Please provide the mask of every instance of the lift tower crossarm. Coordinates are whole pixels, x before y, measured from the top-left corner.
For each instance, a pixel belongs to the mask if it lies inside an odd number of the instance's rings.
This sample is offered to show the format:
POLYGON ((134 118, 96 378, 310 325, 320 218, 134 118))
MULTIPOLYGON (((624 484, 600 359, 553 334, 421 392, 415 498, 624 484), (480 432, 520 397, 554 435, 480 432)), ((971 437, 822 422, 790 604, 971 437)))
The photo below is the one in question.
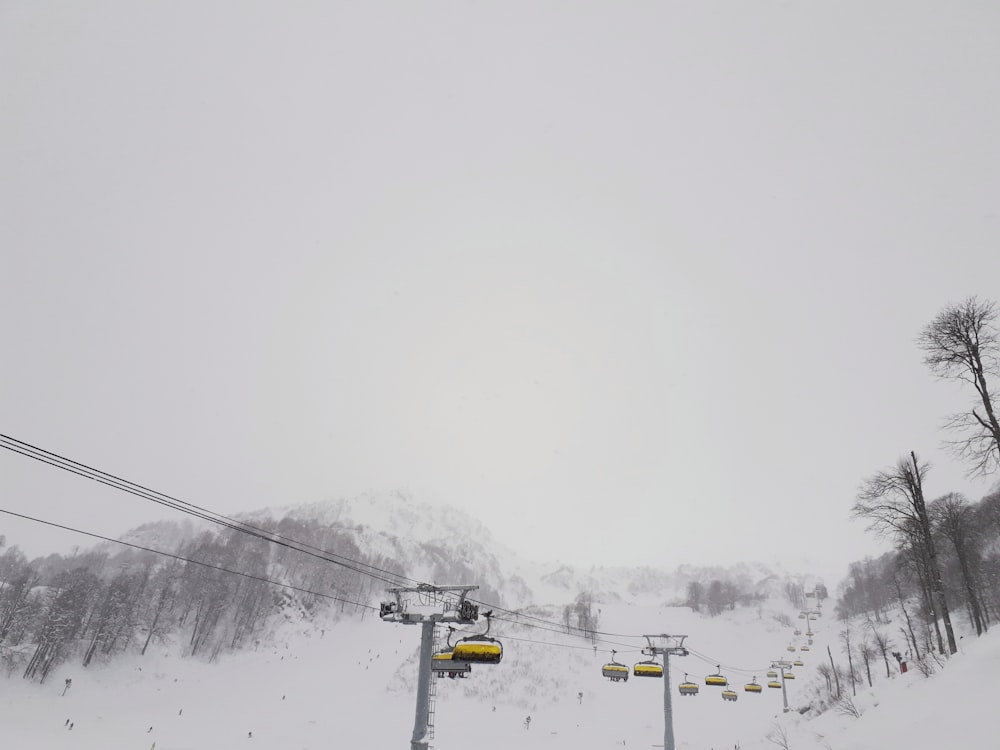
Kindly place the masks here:
POLYGON ((468 624, 475 622, 478 618, 478 606, 467 600, 468 593, 479 589, 477 585, 433 586, 425 583, 414 587, 386 589, 393 596, 394 601, 381 602, 380 617, 383 621, 405 624, 417 624, 426 622, 468 624), (406 595, 415 596, 420 604, 410 604, 406 595), (457 604, 452 602, 448 594, 457 594, 457 604))

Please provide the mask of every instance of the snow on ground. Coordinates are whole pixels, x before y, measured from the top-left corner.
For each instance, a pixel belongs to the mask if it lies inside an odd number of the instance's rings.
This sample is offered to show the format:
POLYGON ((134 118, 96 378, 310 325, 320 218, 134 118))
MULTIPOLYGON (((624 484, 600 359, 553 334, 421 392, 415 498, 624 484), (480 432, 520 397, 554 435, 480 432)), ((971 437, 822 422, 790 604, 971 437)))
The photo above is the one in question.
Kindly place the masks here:
MULTIPOLYGON (((958 744, 972 748, 1000 748, 1000 722, 996 717, 996 708, 1000 699, 1000 687, 994 677, 1000 673, 1000 633, 995 629, 981 638, 967 634, 961 641, 960 652, 951 658, 946 666, 928 679, 913 670, 892 680, 885 680, 884 668, 873 689, 860 688, 855 703, 864 714, 857 719, 830 712, 809 722, 798 722, 794 727, 792 747, 811 746, 803 743, 822 734, 835 750, 882 750, 889 748, 937 749, 958 744)), ((815 747, 828 747, 822 741, 815 747)))
MULTIPOLYGON (((59 667, 44 686, 15 678, 0 682, 0 723, 3 748, 97 750, 173 750, 202 750, 239 747, 273 750, 408 747, 413 718, 418 627, 385 624, 370 616, 329 625, 324 633, 298 622, 284 626, 269 645, 210 664, 176 657, 175 649, 163 649, 87 670, 74 663, 59 667), (74 679, 71 689, 61 697, 65 677, 74 679)), ((745 750, 775 747, 763 738, 777 721, 787 728, 792 747, 861 750, 892 748, 939 748, 960 735, 967 746, 995 746, 995 722, 991 718, 1000 690, 981 676, 996 674, 1000 663, 1000 637, 964 638, 962 653, 929 681, 916 672, 876 682, 875 694, 859 694, 860 720, 829 712, 812 720, 781 710, 781 691, 745 694, 741 687, 753 674, 734 672, 730 667, 766 670, 772 659, 785 657, 792 629, 777 622, 768 607, 741 609, 710 619, 679 608, 618 604, 601 606, 601 630, 617 633, 686 633, 694 655, 670 660, 677 746, 681 750, 728 750, 738 743, 745 750), (718 660, 740 694, 736 704, 723 702, 718 690, 702 684, 718 660), (699 696, 682 698, 675 690, 685 671, 702 686, 699 696)), ((477 666, 468 680, 438 680, 435 747, 440 750, 511 748, 564 750, 585 748, 650 747, 663 743, 663 682, 633 677, 626 683, 610 683, 599 674, 610 653, 555 634, 497 623, 497 635, 506 636, 504 661, 495 667, 477 666), (544 644, 550 639, 579 646, 573 650, 544 644)), ((816 641, 788 694, 794 707, 807 700, 816 662, 835 639, 829 618, 815 622, 816 641)), ((623 646, 617 660, 631 664, 646 657, 623 646)))

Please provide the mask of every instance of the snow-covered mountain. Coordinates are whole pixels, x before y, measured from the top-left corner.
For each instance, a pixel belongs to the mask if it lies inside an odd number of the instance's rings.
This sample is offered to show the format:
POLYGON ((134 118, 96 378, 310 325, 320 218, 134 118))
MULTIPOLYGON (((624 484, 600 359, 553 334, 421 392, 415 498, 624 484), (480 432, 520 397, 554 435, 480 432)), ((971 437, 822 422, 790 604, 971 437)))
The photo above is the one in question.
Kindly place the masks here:
POLYGON ((618 567, 594 566, 583 568, 556 561, 535 561, 522 559, 511 548, 495 538, 486 524, 456 508, 422 503, 402 491, 386 493, 367 493, 359 496, 258 511, 241 518, 266 527, 271 520, 286 517, 307 520, 315 524, 349 530, 358 547, 396 561, 413 578, 438 584, 473 583, 480 585, 480 597, 510 607, 567 604, 586 591, 595 601, 610 602, 641 599, 661 603, 680 600, 692 581, 728 580, 739 583, 746 592, 776 595, 787 582, 813 579, 817 576, 792 573, 776 565, 745 563, 729 567, 685 565, 671 571, 649 567, 618 567))
MULTIPOLYGON (((817 576, 794 573, 777 564, 743 563, 729 567, 686 565, 670 570, 651 567, 575 566, 559 561, 536 561, 523 559, 494 535, 485 523, 456 508, 423 503, 402 492, 386 492, 254 511, 237 517, 262 529, 274 529, 283 518, 306 523, 317 529, 331 529, 347 536, 359 551, 391 562, 410 578, 437 584, 478 584, 478 598, 509 607, 530 607, 568 604, 583 592, 597 602, 645 601, 659 603, 682 601, 691 582, 707 583, 714 579, 734 582, 744 593, 777 596, 790 581, 801 583, 817 576)), ((206 522, 184 518, 178 522, 157 522, 133 529, 121 538, 127 542, 173 551, 202 532, 216 528, 206 522)))

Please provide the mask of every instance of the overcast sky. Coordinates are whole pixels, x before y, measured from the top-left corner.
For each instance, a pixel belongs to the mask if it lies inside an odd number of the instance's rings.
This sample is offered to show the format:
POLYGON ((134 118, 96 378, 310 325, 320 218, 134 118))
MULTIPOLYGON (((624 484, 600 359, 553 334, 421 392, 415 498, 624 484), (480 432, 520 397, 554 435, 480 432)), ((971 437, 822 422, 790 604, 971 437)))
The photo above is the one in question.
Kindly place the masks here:
MULTIPOLYGON (((835 567, 884 548, 848 516, 859 481, 913 448, 933 463, 927 493, 961 491, 978 500, 995 480, 972 480, 941 448, 941 421, 971 395, 930 377, 913 339, 942 306, 971 294, 998 299, 1000 275, 1000 5, 990 2, 252 2, 248 0, 180 2, 0 0, 0 431, 224 513, 402 488, 420 500, 462 508, 488 522, 500 539, 531 558, 581 563, 662 565, 807 558, 835 567)), ((2 507, 112 535, 158 514, 154 506, 2 451, 2 507)), ((68 536, 3 517, 0 531, 35 554, 66 547, 68 536)))

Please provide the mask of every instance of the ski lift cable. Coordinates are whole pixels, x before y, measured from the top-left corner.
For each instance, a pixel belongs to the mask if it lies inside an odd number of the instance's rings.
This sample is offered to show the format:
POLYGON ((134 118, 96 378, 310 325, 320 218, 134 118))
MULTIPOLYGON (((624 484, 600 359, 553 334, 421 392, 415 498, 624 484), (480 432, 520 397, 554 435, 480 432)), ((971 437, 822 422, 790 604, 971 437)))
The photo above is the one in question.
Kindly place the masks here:
POLYGON ((209 568, 227 573, 316 596, 377 611, 377 607, 336 596, 303 588, 290 584, 201 561, 196 560, 157 549, 115 539, 91 532, 0 508, 0 512, 11 516, 65 530, 131 548, 153 553, 184 562, 209 568))
MULTIPOLYGON (((497 635, 504 640, 518 641, 548 646, 578 650, 593 651, 594 645, 589 646, 563 643, 556 641, 546 641, 515 636, 504 633, 497 635)), ((642 649, 638 648, 628 648, 628 644, 616 644, 612 643, 609 645, 619 645, 625 647, 614 649, 614 652, 619 654, 636 653, 643 653, 642 649)), ((600 649, 603 651, 607 649, 600 649)))
POLYGON ((584 628, 579 626, 565 625, 557 622, 505 609, 488 603, 477 602, 484 606, 489 606, 518 618, 556 626, 566 630, 579 631, 580 636, 587 637, 593 635, 597 635, 616 638, 626 638, 641 639, 642 635, 615 633, 584 628))
MULTIPOLYGON (((337 554, 224 515, 109 473, 0 432, 0 446, 10 451, 158 504, 256 538, 303 553, 376 579, 393 586, 399 586, 401 581, 417 585, 426 585, 424 582, 337 554)), ((641 639, 640 635, 595 631, 576 626, 567 626, 561 623, 515 611, 485 601, 468 599, 474 603, 524 619, 558 628, 555 632, 590 639, 597 635, 615 638, 628 638, 641 639), (567 629, 577 633, 565 633, 567 629)), ((547 630, 529 622, 522 622, 523 626, 547 630)))
POLYGON ((507 609, 500 606, 470 598, 467 598, 467 600, 485 607, 489 607, 495 610, 509 614, 515 617, 531 620, 558 627, 567 630, 574 630, 586 635, 587 638, 593 635, 600 635, 617 638, 630 638, 639 640, 643 639, 641 635, 633 634, 614 633, 584 628, 579 626, 566 625, 555 621, 549 620, 514 610, 507 609))
MULTIPOLYGON (((516 636, 509 635, 507 632, 497 633, 498 638, 505 640, 521 641, 556 647, 591 651, 598 645, 604 645, 617 646, 616 653, 641 653, 642 649, 630 644, 624 644, 608 641, 598 640, 588 645, 581 645, 565 643, 554 640, 548 640, 544 641, 516 636)), ((528 628, 554 633, 562 636, 571 635, 561 631, 518 623, 494 616, 490 619, 497 621, 502 621, 528 628)), ((452 628, 457 633, 466 632, 452 628)))
MULTIPOLYGON (((226 528, 336 564, 393 586, 398 586, 402 582, 420 585, 424 582, 323 549, 188 502, 77 461, 5 434, 0 434, 0 446, 10 451, 96 482, 226 528)), ((482 606, 491 607, 519 618, 578 632, 580 637, 592 638, 596 634, 612 637, 635 638, 640 636, 593 631, 575 626, 564 626, 559 623, 512 610, 488 602, 472 600, 482 606)))
POLYGON ((402 581, 420 583, 413 579, 301 542, 179 499, 35 446, 4 434, 0 434, 0 446, 10 451, 119 490, 135 496, 277 545, 286 547, 375 578, 391 585, 397 585, 402 581))
MULTIPOLYGON (((490 617, 493 622, 504 622, 510 625, 533 630, 553 633, 560 636, 575 638, 585 638, 591 644, 587 646, 573 646, 577 648, 593 649, 595 645, 610 646, 615 646, 619 652, 642 652, 645 647, 634 643, 624 643, 603 638, 591 637, 591 631, 586 631, 586 635, 566 631, 565 625, 555 622, 540 619, 541 625, 533 622, 523 622, 500 615, 496 615, 491 612, 490 617), (543 625, 550 625, 553 627, 544 627, 543 625)), ((638 639, 642 636, 625 636, 638 639)))
POLYGON ((372 570, 405 580, 413 580, 400 575, 297 541, 276 533, 181 500, 114 475, 5 435, 0 435, 0 446, 11 451, 120 490, 133 495, 202 519, 281 546, 285 546, 368 575, 391 585, 397 585, 397 581, 375 575, 372 570), (339 561, 321 555, 342 559, 370 570, 361 570, 339 561), (3 439, 15 443, 19 447, 3 444, 3 439), (280 538, 293 543, 298 547, 283 543, 280 538), (309 552, 308 549, 318 550, 322 555, 309 552))
MULTIPOLYGON (((0 434, 0 446, 10 451, 133 495, 250 536, 294 550, 303 552, 324 561, 333 563, 396 587, 401 582, 378 575, 365 567, 382 572, 389 572, 321 549, 321 555, 296 546, 311 547, 305 543, 235 520, 201 507, 175 499, 168 495, 121 478, 5 435, 0 434), (356 563, 351 565, 324 557, 328 554, 356 563), (177 504, 190 506, 196 510, 190 510, 177 504), (3 441, 15 443, 10 445, 3 441), (286 540, 291 543, 276 540, 286 540)), ((390 573, 409 582, 420 584, 418 580, 390 573)), ((558 623, 546 621, 539 618, 530 618, 559 627, 558 623)), ((493 606, 483 601, 483 606, 493 606)), ((528 623, 523 623, 527 628, 532 626, 528 623)), ((514 611, 496 607, 504 611, 514 611)))
MULTIPOLYGON (((641 651, 642 648, 633 643, 622 643, 615 641, 611 641, 605 638, 590 638, 589 633, 594 631, 586 631, 586 636, 580 633, 567 633, 565 627, 557 623, 544 620, 542 622, 549 625, 553 625, 555 627, 548 628, 529 622, 519 622, 506 617, 499 617, 493 614, 493 619, 502 622, 507 622, 513 625, 519 625, 525 628, 532 628, 536 630, 542 630, 548 633, 556 633, 559 635, 566 635, 575 638, 586 638, 594 643, 601 643, 613 646, 618 646, 635 651, 641 651)), ((627 638, 639 638, 642 636, 623 636, 627 638)))
POLYGON ((698 659, 715 666, 726 669, 727 671, 739 673, 752 674, 757 674, 763 671, 766 671, 767 667, 755 669, 742 668, 730 665, 724 664, 714 657, 709 656, 689 647, 688 649, 689 653, 698 659))
POLYGON ((516 641, 569 649, 591 651, 593 647, 569 644, 531 639, 507 635, 503 635, 503 640, 508 641, 516 641))
MULTIPOLYGON (((357 606, 375 611, 376 607, 349 599, 307 589, 279 581, 238 571, 149 547, 116 539, 92 532, 0 508, 0 512, 15 517, 127 547, 156 554, 176 560, 208 568, 327 599, 357 606)), ((563 648, 586 650, 590 651, 593 646, 582 646, 549 641, 541 641, 514 636, 504 635, 504 639, 535 643, 563 648)), ((562 631, 554 630, 527 623, 517 623, 506 618, 493 618, 507 621, 529 628, 543 630, 561 635, 568 635, 562 631)), ((624 647, 625 651, 619 650, 620 653, 641 652, 640 648, 629 648, 634 644, 623 644, 600 640, 596 642, 624 647)))
MULTIPOLYGON (((0 447, 58 468, 164 506, 256 538, 295 550, 374 578, 392 586, 399 586, 401 581, 417 585, 426 584, 424 582, 337 554, 221 514, 101 470, 5 434, 0 434, 0 447), (391 579, 375 573, 383 573, 400 580, 391 579), (2 441, 7 441, 15 445, 7 445, 2 441), (318 554, 308 550, 317 550, 318 554)), ((527 619, 562 628, 559 623, 527 615, 486 602, 469 599, 475 603, 527 619)), ((570 630, 577 630, 590 639, 592 631, 569 625, 570 630)), ((630 635, 602 633, 614 637, 639 637, 630 635)))

